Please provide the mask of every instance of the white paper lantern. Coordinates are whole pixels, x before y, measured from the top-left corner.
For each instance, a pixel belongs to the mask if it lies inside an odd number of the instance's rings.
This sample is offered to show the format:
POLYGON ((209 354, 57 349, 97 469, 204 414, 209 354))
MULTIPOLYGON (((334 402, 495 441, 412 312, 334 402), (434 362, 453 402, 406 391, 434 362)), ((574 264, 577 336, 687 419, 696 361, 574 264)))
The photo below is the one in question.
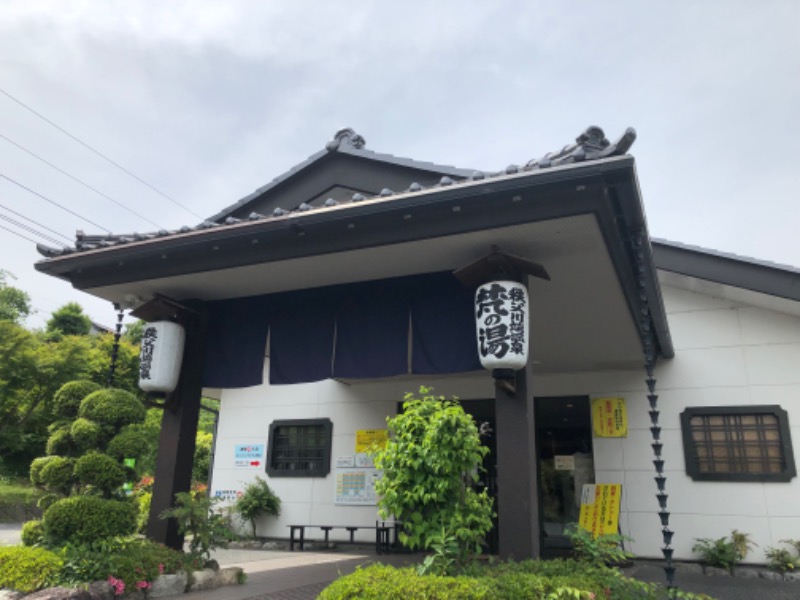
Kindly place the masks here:
POLYGON ((176 323, 165 321, 147 323, 143 331, 140 354, 140 366, 139 387, 146 392, 157 392, 168 393, 173 391, 177 385, 181 367, 185 338, 185 332, 183 327, 176 323))
POLYGON ((493 281, 480 286, 477 290, 475 297, 475 308, 478 351, 482 366, 487 369, 522 369, 528 362, 528 296, 526 286, 515 281, 493 281))

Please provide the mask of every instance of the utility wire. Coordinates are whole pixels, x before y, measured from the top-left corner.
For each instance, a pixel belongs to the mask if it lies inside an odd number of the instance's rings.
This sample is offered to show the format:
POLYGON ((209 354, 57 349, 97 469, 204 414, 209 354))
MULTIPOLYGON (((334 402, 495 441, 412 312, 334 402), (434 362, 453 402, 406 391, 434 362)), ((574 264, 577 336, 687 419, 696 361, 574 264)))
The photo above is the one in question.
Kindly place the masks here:
POLYGON ((35 244, 39 244, 40 242, 28 237, 13 230, 2 225, 0 225, 0 229, 6 230, 7 231, 19 237, 31 242, 35 244))
POLYGON ((160 229, 164 228, 150 219, 138 213, 121 202, 118 201, 59 167, 38 155, 4 135, 0 132, 0 137, 23 151, 66 176, 94 192, 116 204, 125 210, 160 229))
POLYGON ((42 233, 34 228, 31 227, 12 218, 2 214, 0 214, 0 219, 9 222, 18 227, 24 230, 34 234, 53 243, 59 244, 62 246, 66 247, 67 245, 46 234, 42 233))
POLYGON ((90 220, 54 201, 9 177, 1 173, 0 172, 0 177, 12 183, 34 195, 35 195, 56 206, 90 224, 103 230, 110 234, 112 233, 110 230, 90 220))
POLYGON ((65 239, 71 243, 73 240, 66 236, 18 212, 0 203, 0 208, 1 208, 30 222, 33 223, 39 227, 49 231, 65 239))
POLYGON ((1 88, 0 92, 16 103, 40 118, 95 154, 113 165, 138 181, 171 202, 182 208, 197 218, 204 219, 202 217, 178 201, 158 189, 129 170, 75 136, 66 130, 33 109, 1 88))

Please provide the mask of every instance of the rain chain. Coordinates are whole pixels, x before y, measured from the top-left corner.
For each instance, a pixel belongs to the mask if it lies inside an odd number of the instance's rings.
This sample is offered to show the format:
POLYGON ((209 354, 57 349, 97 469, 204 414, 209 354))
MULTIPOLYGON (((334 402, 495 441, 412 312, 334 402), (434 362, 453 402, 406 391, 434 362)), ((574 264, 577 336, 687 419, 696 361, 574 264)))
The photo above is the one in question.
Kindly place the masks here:
POLYGON ((124 316, 124 311, 119 304, 114 303, 114 307, 117 312, 117 320, 116 329, 114 337, 114 342, 112 350, 106 387, 111 388, 113 385, 117 361, 119 348, 119 344, 122 328, 122 323, 124 316))

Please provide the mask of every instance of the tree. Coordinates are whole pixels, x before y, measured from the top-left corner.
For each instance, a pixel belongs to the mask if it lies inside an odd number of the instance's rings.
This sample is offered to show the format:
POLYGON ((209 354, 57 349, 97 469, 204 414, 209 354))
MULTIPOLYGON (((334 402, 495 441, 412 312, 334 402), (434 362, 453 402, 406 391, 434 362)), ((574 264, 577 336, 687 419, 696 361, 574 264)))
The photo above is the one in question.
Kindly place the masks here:
POLYGON ((19 324, 23 319, 29 315, 31 311, 30 298, 27 293, 15 287, 9 286, 6 281, 8 277, 14 277, 8 272, 0 269, 0 321, 9 321, 19 324))
POLYGON ((60 308, 53 313, 51 318, 46 325, 46 331, 51 334, 70 335, 89 335, 91 328, 91 320, 84 314, 81 306, 74 302, 70 302, 60 308))
POLYGON ((403 413, 386 420, 392 436, 384 449, 375 452, 375 466, 383 471, 383 477, 374 485, 379 497, 379 510, 383 518, 393 516, 404 524, 400 540, 412 549, 428 550, 435 546, 451 548, 461 562, 471 554, 480 552, 481 543, 492 526, 492 502, 485 489, 479 493, 474 488, 482 459, 488 450, 481 445, 478 430, 471 416, 466 415, 457 400, 429 394, 433 389, 420 387, 421 399, 410 393, 404 396, 403 413))

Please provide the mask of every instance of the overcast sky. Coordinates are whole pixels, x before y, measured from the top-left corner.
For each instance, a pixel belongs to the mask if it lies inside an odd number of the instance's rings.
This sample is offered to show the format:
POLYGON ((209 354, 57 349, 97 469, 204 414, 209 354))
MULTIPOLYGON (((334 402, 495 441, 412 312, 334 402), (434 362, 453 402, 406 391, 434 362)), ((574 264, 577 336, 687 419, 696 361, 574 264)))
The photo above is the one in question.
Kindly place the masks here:
MULTIPOLYGON (((640 135, 633 149, 652 236, 800 267, 800 35, 800 3, 796 0, 665 2, 581 2, 362 1, 270 2, 0 0, 0 89, 111 158, 180 204, 173 203, 86 149, 8 97, 0 96, 0 172, 93 222, 88 223, 0 177, 0 217, 12 218, 55 237, 46 227, 73 240, 77 228, 89 233, 147 231, 193 224, 232 203, 325 146, 338 128, 349 126, 365 137, 368 149, 456 166, 495 170, 562 148, 592 123, 601 126, 612 141, 632 125, 640 135), (26 148, 149 220, 142 219, 30 156, 8 140, 26 148), (7 209, 39 222, 35 226, 7 209)), ((0 228, 0 267, 13 273, 40 312, 28 324, 40 327, 51 311, 73 299, 81 303, 96 322, 114 324, 113 307, 32 269, 39 256, 33 244, 0 228)), ((3 219, 0 224, 31 238, 40 239, 3 219)))

